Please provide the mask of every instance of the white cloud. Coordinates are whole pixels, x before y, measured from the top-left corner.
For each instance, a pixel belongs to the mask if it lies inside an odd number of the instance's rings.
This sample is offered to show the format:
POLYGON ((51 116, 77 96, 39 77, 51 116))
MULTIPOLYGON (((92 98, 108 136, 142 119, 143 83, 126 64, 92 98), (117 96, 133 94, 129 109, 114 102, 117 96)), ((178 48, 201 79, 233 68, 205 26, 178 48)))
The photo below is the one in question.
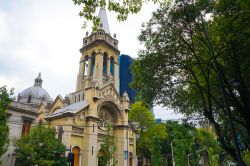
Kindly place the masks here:
MULTIPOLYGON (((16 95, 23 89, 33 85, 34 79, 40 71, 43 79, 43 86, 50 94, 53 99, 59 94, 63 96, 74 91, 78 69, 80 54, 79 50, 82 44, 82 39, 85 34, 86 30, 81 29, 83 21, 78 15, 79 7, 73 5, 72 0, 44 0, 40 1, 34 0, 20 0, 16 1, 12 0, 6 1, 0 0, 0 85, 6 84, 10 87, 14 87, 16 95)), ((139 14, 129 16, 128 20, 124 22, 117 22, 115 13, 108 13, 108 18, 111 34, 116 33, 119 41, 119 48, 122 54, 126 54, 136 58, 138 52, 141 47, 137 38, 140 33, 142 23, 149 20, 152 12, 157 7, 150 4, 144 5, 144 6, 139 14)), ((88 26, 88 31, 90 31, 91 26, 88 26)))

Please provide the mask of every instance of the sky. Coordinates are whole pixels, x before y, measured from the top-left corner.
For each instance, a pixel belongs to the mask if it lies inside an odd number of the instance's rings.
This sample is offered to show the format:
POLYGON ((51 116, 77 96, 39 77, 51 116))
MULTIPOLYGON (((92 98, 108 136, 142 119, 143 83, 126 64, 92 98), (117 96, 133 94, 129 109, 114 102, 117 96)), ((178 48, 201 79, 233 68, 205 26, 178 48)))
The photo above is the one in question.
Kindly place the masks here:
MULTIPOLYGON (((91 25, 88 23, 87 29, 81 29, 84 19, 78 16, 80 8, 74 5, 71 0, 0 0, 0 86, 6 85, 10 88, 15 88, 15 95, 34 84, 34 78, 41 72, 43 80, 43 88, 47 90, 53 99, 59 94, 64 97, 65 95, 74 91, 75 87, 79 64, 80 54, 79 50, 82 45, 82 39, 87 31, 91 32, 91 25)), ((157 9, 156 5, 149 3, 143 6, 141 12, 135 15, 129 15, 128 19, 124 22, 117 22, 115 13, 107 12, 110 31, 112 35, 116 33, 119 43, 118 47, 121 53, 129 55, 135 59, 139 50, 144 48, 137 39, 140 33, 142 24, 150 19, 153 11, 157 9)), ((154 108, 156 118, 169 119, 175 119, 181 117, 163 107, 158 106, 154 108)))

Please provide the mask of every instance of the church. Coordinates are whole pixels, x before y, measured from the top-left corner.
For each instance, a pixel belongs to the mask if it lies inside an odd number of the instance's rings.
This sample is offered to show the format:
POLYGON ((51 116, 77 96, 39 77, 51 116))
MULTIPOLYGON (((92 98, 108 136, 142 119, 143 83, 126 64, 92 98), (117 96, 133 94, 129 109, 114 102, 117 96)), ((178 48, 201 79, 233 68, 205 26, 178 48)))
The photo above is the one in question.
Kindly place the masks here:
MULTIPOLYGON (((102 7, 99 12, 100 23, 96 31, 86 35, 83 39, 83 44, 80 50, 81 55, 79 63, 79 70, 77 76, 76 87, 75 91, 62 98, 59 94, 53 101, 50 97, 46 90, 42 89, 42 81, 41 74, 38 75, 33 86, 25 90, 18 95, 18 100, 12 103, 9 112, 10 119, 14 112, 18 111, 22 113, 21 108, 26 109, 25 114, 21 117, 30 117, 22 119, 22 125, 14 130, 22 130, 24 122, 29 120, 30 124, 25 128, 27 133, 31 126, 40 123, 45 124, 54 129, 58 138, 66 147, 65 155, 70 157, 71 164, 75 166, 96 166, 100 165, 99 159, 104 155, 101 148, 102 140, 105 135, 106 126, 109 124, 112 126, 111 131, 115 139, 115 144, 117 149, 114 155, 114 159, 118 166, 132 166, 137 165, 136 154, 136 136, 134 126, 129 122, 128 115, 130 104, 130 100, 126 92, 119 96, 119 58, 120 52, 118 49, 118 41, 115 35, 111 35, 109 28, 106 12, 102 7)), ((12 156, 11 149, 13 153, 15 148, 12 146, 5 156, 12 160, 8 161, 14 164, 14 153, 12 156)), ((10 127, 10 138, 12 133, 13 128, 10 127)))
POLYGON ((80 50, 81 54, 79 65, 79 71, 77 76, 76 91, 70 94, 63 100, 59 97, 56 98, 51 107, 48 114, 45 119, 50 126, 55 128, 59 136, 62 141, 73 155, 74 157, 74 166, 83 165, 94 166, 98 166, 98 157, 101 157, 102 153, 99 145, 102 143, 102 138, 105 133, 105 125, 108 123, 112 124, 112 131, 116 141, 117 150, 114 157, 117 161, 119 166, 131 165, 135 165, 135 160, 136 156, 135 149, 135 134, 132 127, 129 123, 128 117, 129 105, 129 99, 126 91, 121 97, 119 94, 119 68, 118 57, 120 53, 118 49, 118 41, 115 35, 113 38, 110 33, 105 9, 101 8, 99 13, 100 23, 97 31, 90 34, 86 33, 86 37, 83 38, 83 45, 80 50), (63 130, 63 134, 59 132, 63 130))

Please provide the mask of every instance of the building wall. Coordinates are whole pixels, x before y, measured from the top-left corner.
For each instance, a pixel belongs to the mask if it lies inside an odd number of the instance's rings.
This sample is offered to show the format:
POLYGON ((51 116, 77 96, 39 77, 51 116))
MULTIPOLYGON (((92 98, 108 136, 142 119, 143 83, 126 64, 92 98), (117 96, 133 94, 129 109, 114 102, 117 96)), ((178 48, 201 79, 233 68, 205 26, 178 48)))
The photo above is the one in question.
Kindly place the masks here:
POLYGON ((128 93, 131 104, 132 103, 135 101, 136 91, 137 90, 134 90, 129 87, 129 83, 133 80, 133 77, 131 72, 130 67, 133 61, 133 60, 130 56, 122 54, 119 58, 120 69, 119 67, 120 84, 119 94, 122 95, 124 92, 125 91, 128 93))
POLYGON ((34 121, 32 121, 32 125, 33 127, 36 123, 36 121, 35 120, 37 115, 32 111, 36 108, 34 108, 20 103, 14 102, 13 101, 12 106, 15 106, 15 108, 9 108, 7 111, 8 116, 9 136, 9 143, 8 150, 1 156, 2 164, 4 166, 14 166, 15 164, 15 149, 14 140, 18 139, 22 136, 23 119, 29 119, 34 121), (26 110, 23 109, 24 107, 26 110), (22 110, 21 108, 19 107, 22 107, 22 110))

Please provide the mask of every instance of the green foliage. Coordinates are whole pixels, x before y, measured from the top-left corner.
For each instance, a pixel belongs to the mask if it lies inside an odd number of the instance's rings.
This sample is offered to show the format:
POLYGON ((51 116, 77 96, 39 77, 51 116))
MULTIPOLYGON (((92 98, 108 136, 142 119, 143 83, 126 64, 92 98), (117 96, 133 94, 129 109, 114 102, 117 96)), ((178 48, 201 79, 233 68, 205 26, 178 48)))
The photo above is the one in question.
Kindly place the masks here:
POLYGON ((22 136, 21 138, 16 141, 17 150, 16 151, 16 165, 19 166, 28 166, 32 165, 47 166, 66 166, 67 164, 66 158, 64 154, 65 152, 65 147, 59 140, 55 138, 55 134, 53 129, 45 127, 41 125, 40 125, 33 128, 32 128, 30 133, 22 136))
MULTIPOLYGON (((109 11, 112 11, 118 14, 117 17, 117 18, 119 21, 123 21, 127 19, 129 13, 134 14, 138 13, 140 11, 143 4, 144 3, 150 1, 150 0, 143 1, 139 0, 133 0, 127 1, 129 0, 109 1, 103 0, 89 1, 77 0, 73 0, 74 4, 80 6, 81 6, 82 10, 79 13, 80 16, 85 18, 87 20, 93 21, 94 26, 94 30, 96 30, 97 26, 98 25, 100 20, 99 20, 97 16, 95 16, 97 8, 104 7, 108 8, 109 11)), ((156 3, 158 2, 160 4, 167 4, 168 1, 166 0, 151 0, 151 2, 156 3)))
POLYGON ((173 146, 174 157, 176 165, 188 166, 187 165, 188 161, 187 160, 188 155, 190 154, 190 164, 193 165, 197 164, 199 156, 199 154, 203 154, 208 153, 209 157, 220 153, 221 150, 213 135, 208 131, 202 128, 197 129, 197 128, 191 126, 186 124, 181 124, 177 122, 171 121, 167 121, 166 124, 168 136, 164 144, 165 148, 165 154, 171 154, 171 141, 173 146), (202 152, 196 152, 200 150, 201 150, 204 149, 202 152))
POLYGON ((247 150, 243 152, 243 159, 247 165, 250 165, 250 152, 247 150))
POLYGON ((165 163, 165 159, 162 156, 162 152, 163 148, 161 145, 161 144, 167 137, 166 126, 163 124, 154 124, 147 128, 147 129, 145 132, 141 133, 139 138, 137 141, 137 154, 139 154, 139 156, 143 156, 150 157, 153 164, 153 165, 158 166, 162 165, 165 163))
POLYGON ((102 156, 98 156, 98 163, 103 166, 115 166, 117 162, 118 161, 114 160, 114 154, 117 150, 117 148, 115 142, 114 136, 112 134, 111 126, 109 123, 106 127, 105 125, 105 134, 102 140, 101 146, 101 150, 103 154, 102 156))
POLYGON ((241 134, 241 138, 245 147, 249 147, 250 133, 250 104, 250 96, 249 89, 250 85, 249 68, 250 57, 248 55, 249 51, 250 25, 248 20, 250 20, 250 5, 249 1, 240 0, 230 1, 224 0, 212 1, 208 0, 186 1, 178 0, 169 5, 161 6, 153 15, 151 19, 142 30, 139 40, 145 45, 145 50, 140 51, 139 57, 133 64, 131 69, 134 77, 134 81, 131 86, 137 89, 140 99, 148 103, 156 103, 171 107, 189 117, 205 116, 214 128, 221 146, 236 160, 240 161, 236 154, 237 152, 233 138, 237 135, 232 126, 241 134))
POLYGON ((8 137, 9 131, 7 124, 7 109, 11 102, 12 102, 13 98, 11 96, 13 93, 13 88, 9 93, 8 90, 7 91, 6 87, 0 87, 0 132, 0 157, 7 149, 7 145, 9 141, 8 137))
POLYGON ((154 117, 153 112, 149 110, 149 108, 144 102, 138 101, 131 105, 131 108, 129 112, 129 120, 139 129, 141 133, 154 123, 154 117))

